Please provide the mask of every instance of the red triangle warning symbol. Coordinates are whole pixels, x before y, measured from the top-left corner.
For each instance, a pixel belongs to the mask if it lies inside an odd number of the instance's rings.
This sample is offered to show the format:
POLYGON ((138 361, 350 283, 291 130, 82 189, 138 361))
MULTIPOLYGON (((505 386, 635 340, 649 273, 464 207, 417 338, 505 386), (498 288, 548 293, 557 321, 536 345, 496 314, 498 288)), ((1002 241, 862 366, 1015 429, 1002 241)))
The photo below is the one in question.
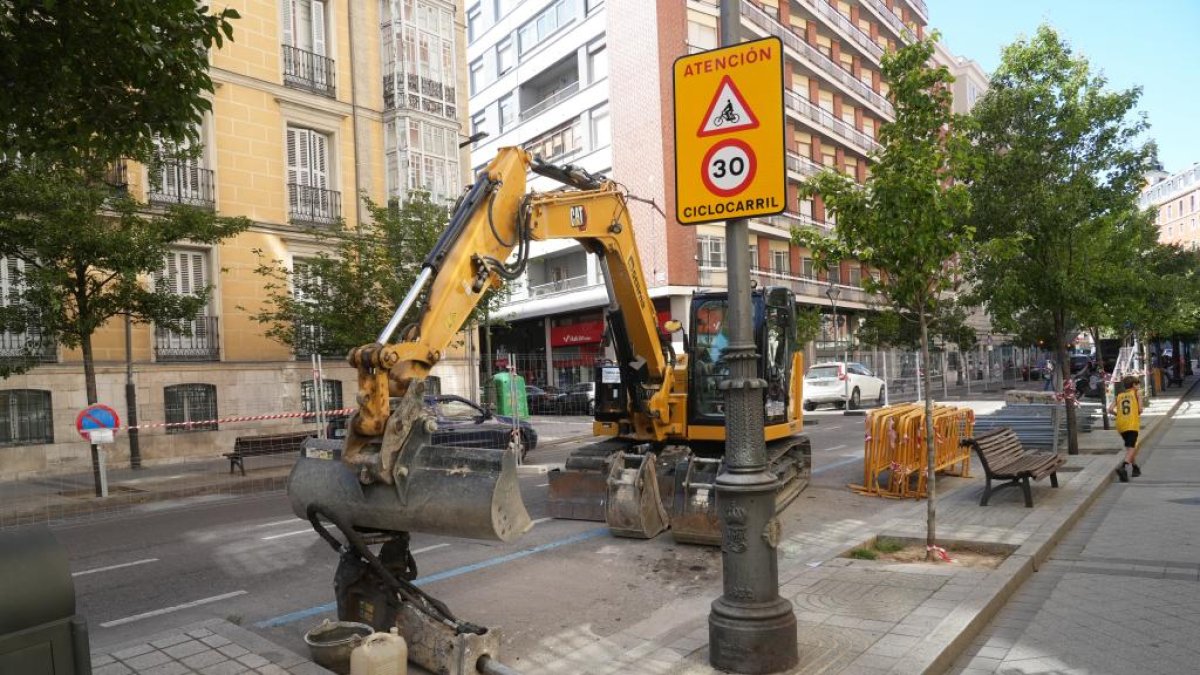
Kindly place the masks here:
POLYGON ((747 129, 753 129, 759 127, 759 122, 730 77, 725 75, 718 87, 716 94, 701 122, 697 136, 702 137, 716 135, 747 129))

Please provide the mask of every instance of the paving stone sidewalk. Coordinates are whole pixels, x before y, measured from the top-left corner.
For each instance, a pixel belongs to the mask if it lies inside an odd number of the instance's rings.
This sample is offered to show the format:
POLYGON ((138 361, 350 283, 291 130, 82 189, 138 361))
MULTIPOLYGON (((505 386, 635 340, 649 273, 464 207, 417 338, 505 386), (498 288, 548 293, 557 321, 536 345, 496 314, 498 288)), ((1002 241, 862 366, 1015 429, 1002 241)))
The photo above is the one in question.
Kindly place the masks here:
POLYGON ((253 633, 221 619, 212 619, 155 635, 135 643, 122 645, 92 654, 93 675, 331 675, 330 671, 253 633))
POLYGON ((1155 442, 1138 457, 1144 475, 1124 484, 1115 482, 1054 552, 1051 557, 972 644, 950 671, 962 675, 1056 673, 1089 673, 1093 674, 1158 673, 1171 674, 1196 672, 1200 654, 1200 397, 1199 393, 1186 400, 1155 442))

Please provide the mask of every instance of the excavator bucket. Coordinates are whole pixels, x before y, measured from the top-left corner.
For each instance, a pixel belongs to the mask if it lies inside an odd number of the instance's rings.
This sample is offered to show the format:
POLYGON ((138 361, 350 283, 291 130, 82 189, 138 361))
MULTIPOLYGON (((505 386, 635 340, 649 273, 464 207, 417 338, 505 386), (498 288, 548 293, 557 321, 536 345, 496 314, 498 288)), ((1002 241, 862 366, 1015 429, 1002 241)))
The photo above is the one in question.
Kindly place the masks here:
POLYGON ((598 443, 578 449, 568 457, 563 469, 549 471, 548 514, 555 518, 605 522, 605 505, 608 493, 608 480, 609 468, 612 458, 620 447, 605 443, 598 443))
POLYGON ((706 545, 719 545, 721 540, 720 525, 716 505, 715 481, 720 469, 721 459, 694 456, 680 460, 676 465, 674 491, 670 519, 673 539, 678 542, 706 545))
POLYGON ((618 451, 610 465, 607 480, 607 500, 605 506, 605 519, 612 533, 617 536, 648 539, 656 536, 669 527, 669 522, 660 497, 659 483, 655 466, 657 459, 655 453, 629 454, 618 451))
POLYGON ((288 493, 293 511, 298 517, 307 518, 310 509, 359 529, 405 532, 418 532, 477 539, 511 541, 530 529, 532 524, 520 494, 515 451, 430 445, 411 438, 419 444, 402 453, 395 469, 396 483, 391 485, 380 482, 362 484, 353 468, 341 461, 309 458, 299 458, 289 478, 288 493))

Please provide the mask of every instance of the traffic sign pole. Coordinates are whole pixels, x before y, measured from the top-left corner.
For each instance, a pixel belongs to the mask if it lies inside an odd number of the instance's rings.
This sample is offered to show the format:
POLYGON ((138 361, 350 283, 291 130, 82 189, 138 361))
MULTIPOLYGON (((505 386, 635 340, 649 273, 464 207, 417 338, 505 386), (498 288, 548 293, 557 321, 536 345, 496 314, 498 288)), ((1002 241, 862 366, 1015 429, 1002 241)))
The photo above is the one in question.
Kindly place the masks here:
MULTIPOLYGON (((775 494, 779 486, 778 478, 768 470, 765 444, 762 393, 767 383, 757 376, 758 357, 752 331, 748 220, 737 218, 726 222, 730 340, 725 359, 729 364, 729 378, 719 384, 725 393, 727 435, 724 468, 715 481, 722 535, 723 595, 712 603, 709 618, 710 664, 717 669, 739 673, 767 673, 791 669, 798 661, 797 626, 791 603, 779 595, 777 547, 781 529, 775 514, 775 494)), ((721 37, 723 46, 737 44, 741 28, 739 0, 721 0, 721 37)))

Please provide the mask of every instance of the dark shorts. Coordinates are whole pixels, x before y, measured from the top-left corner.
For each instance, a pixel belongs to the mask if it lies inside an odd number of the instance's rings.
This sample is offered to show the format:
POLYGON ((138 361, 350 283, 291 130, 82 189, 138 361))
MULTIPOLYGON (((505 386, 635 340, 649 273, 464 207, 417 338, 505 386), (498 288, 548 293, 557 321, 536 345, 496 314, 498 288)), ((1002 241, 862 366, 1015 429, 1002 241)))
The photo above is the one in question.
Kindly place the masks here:
POLYGON ((1120 432, 1121 437, 1123 438, 1125 447, 1130 448, 1135 448, 1137 443, 1139 432, 1134 430, 1128 431, 1120 432))

